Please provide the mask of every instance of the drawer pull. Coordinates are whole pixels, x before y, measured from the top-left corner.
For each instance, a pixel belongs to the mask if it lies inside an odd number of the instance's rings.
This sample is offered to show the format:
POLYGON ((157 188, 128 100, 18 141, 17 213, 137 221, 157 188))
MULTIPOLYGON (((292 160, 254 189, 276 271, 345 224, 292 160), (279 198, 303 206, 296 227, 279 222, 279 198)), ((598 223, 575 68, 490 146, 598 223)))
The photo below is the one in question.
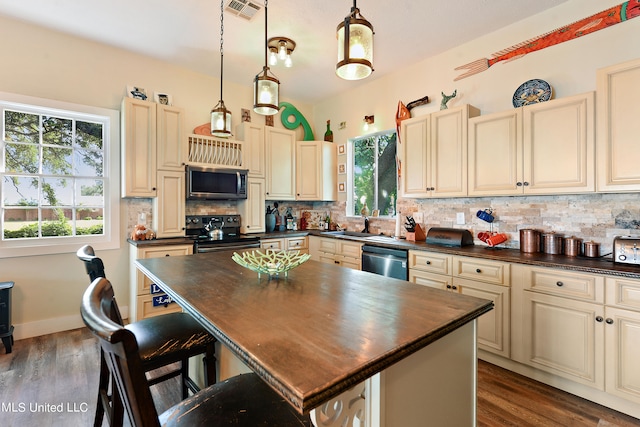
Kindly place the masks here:
POLYGON ((426 263, 426 265, 431 265, 431 261, 427 260, 426 263))
POLYGON ((169 257, 171 255, 169 254, 165 254, 165 257, 169 257))
POLYGON ((447 289, 451 289, 453 287, 450 285, 446 285, 447 289))
POLYGON ((561 287, 565 284, 563 282, 559 281, 555 284, 559 287, 561 287))
POLYGON ((474 271, 476 271, 476 273, 481 273, 482 271, 482 270, 478 268, 474 271))
POLYGON ((605 321, 606 323, 610 325, 614 323, 614 320, 610 318, 607 318, 605 321))
POLYGON ((598 322, 603 322, 603 320, 604 320, 602 316, 598 316, 594 319, 598 322))
POLYGON ((453 285, 452 287, 451 285, 452 290, 457 290, 457 286, 453 285))
POLYGON ((336 264, 339 264, 340 262, 336 260, 334 260, 335 265, 336 264))

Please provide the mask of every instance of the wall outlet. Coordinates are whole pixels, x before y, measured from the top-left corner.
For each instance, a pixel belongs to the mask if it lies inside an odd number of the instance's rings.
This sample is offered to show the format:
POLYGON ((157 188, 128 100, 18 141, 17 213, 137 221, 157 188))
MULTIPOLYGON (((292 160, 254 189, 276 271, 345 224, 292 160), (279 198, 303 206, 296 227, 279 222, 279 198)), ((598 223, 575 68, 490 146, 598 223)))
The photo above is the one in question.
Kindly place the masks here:
POLYGON ((464 212, 458 212, 456 215, 456 223, 459 225, 464 225, 465 223, 465 217, 464 212))
POLYGON ((424 221, 424 216, 423 212, 417 212, 412 215, 414 219, 417 224, 422 224, 424 221))

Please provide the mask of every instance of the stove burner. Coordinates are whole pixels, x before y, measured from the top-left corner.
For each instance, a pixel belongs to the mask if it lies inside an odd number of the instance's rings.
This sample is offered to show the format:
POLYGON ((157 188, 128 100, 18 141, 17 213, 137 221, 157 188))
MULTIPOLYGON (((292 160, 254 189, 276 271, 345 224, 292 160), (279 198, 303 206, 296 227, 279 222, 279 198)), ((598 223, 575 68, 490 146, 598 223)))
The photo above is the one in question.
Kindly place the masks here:
POLYGON ((259 247, 259 238, 255 236, 245 235, 240 234, 241 219, 240 215, 213 215, 191 216, 186 216, 186 236, 194 241, 194 252, 207 252, 213 250, 224 250, 225 248, 234 249, 241 249, 245 247, 259 247), (209 236, 206 226, 212 229, 221 229, 223 232, 223 239, 214 239, 209 236))

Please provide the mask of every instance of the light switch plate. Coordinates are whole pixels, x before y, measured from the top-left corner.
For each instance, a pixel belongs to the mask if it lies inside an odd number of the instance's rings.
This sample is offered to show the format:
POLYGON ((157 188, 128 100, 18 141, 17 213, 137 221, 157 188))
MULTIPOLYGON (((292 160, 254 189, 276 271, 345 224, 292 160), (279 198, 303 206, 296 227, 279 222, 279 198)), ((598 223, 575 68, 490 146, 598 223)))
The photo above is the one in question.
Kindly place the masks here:
POLYGON ((465 217, 464 212, 458 212, 456 216, 456 223, 459 225, 464 225, 465 223, 465 217))

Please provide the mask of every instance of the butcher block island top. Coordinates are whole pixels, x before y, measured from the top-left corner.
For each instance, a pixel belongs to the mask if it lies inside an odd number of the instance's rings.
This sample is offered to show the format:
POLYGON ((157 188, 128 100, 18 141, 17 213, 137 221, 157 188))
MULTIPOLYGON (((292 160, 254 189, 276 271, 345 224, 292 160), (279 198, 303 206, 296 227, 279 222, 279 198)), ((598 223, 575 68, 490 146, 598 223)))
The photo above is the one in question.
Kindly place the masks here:
POLYGON ((138 268, 197 319, 241 360, 288 400, 301 412, 308 412, 377 373, 386 369, 472 321, 494 307, 491 301, 447 292, 398 280, 310 260, 290 271, 287 278, 270 278, 242 267, 231 259, 231 251, 136 260, 138 268))

